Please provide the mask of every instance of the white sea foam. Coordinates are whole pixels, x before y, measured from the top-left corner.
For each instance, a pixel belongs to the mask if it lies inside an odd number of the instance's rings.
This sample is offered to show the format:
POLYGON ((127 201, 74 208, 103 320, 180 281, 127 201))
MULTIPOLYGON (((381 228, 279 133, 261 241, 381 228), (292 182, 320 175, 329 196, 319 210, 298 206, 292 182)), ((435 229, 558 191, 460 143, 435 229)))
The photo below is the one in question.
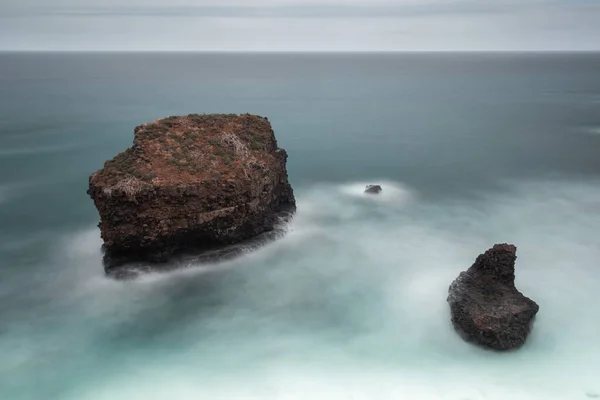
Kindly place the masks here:
POLYGON ((340 185, 338 188, 344 195, 350 196, 363 201, 368 201, 377 202, 393 206, 403 207, 416 195, 413 191, 405 185, 397 182, 386 180, 375 180, 371 182, 354 182, 340 185), (382 191, 378 195, 373 195, 365 193, 366 186, 370 184, 377 184, 382 187, 382 191))
POLYGON ((202 375, 194 376, 193 372, 154 371, 136 375, 136 379, 124 377, 114 382, 116 387, 104 384, 87 393, 78 393, 72 399, 101 400, 151 400, 174 399, 182 400, 201 399, 238 400, 253 399, 303 400, 307 399, 324 400, 372 399, 391 400, 403 399, 434 400, 504 400, 508 399, 523 400, 546 400, 583 399, 593 397, 595 392, 560 386, 534 380, 530 381, 526 378, 518 385, 503 381, 502 377, 489 376, 484 372, 473 370, 452 371, 433 370, 431 376, 424 376, 409 370, 374 370, 370 369, 350 371, 343 367, 319 371, 315 366, 302 368, 284 366, 273 370, 249 371, 242 376, 223 378, 205 375, 206 379, 202 379, 202 375), (471 382, 465 382, 465 375, 469 376, 471 382))
POLYGON ((76 314, 89 323, 67 333, 87 351, 98 351, 96 343, 103 342, 93 326, 110 326, 125 334, 139 325, 151 327, 136 334, 131 349, 119 347, 102 350, 112 354, 111 362, 99 360, 101 379, 78 382, 70 398, 79 400, 162 399, 265 399, 269 400, 338 399, 583 399, 600 393, 600 347, 596 345, 600 330, 600 310, 592 304, 600 290, 598 231, 600 227, 600 186, 594 184, 552 181, 512 184, 504 193, 494 192, 480 198, 454 204, 426 203, 412 190, 399 183, 383 182, 383 197, 363 195, 365 182, 336 185, 324 184, 298 191, 298 212, 287 236, 243 257, 211 267, 204 265, 165 274, 149 274, 133 281, 121 282, 105 278, 101 266, 97 228, 69 238, 57 257, 64 257, 65 273, 47 286, 64 288, 76 314), (529 342, 517 352, 491 353, 464 342, 451 328, 446 300, 448 284, 483 251, 496 242, 513 242, 518 246, 517 287, 541 305, 529 342), (163 340, 143 344, 159 332, 163 340))

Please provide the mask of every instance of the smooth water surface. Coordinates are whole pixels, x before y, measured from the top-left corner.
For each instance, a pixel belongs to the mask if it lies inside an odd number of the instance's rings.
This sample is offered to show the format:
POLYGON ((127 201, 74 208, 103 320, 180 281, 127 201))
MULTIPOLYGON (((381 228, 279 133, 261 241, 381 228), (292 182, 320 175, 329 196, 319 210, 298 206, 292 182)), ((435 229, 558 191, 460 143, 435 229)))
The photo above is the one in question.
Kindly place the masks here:
POLYGON ((354 399, 586 399, 600 396, 600 309, 597 304, 600 289, 600 54, 18 54, 0 53, 0 399, 130 400, 135 399, 354 399), (251 112, 270 118, 280 145, 289 152, 289 172, 299 209, 284 238, 244 257, 217 265, 196 265, 174 272, 145 275, 133 281, 116 281, 103 276, 97 211, 86 194, 88 176, 107 160, 131 144, 134 126, 166 115, 208 112, 251 112), (517 287, 541 305, 534 329, 525 346, 517 352, 495 353, 464 343, 451 327, 446 299, 448 284, 496 241, 517 244, 517 287), (362 194, 367 183, 380 183, 385 189, 379 197, 362 194))

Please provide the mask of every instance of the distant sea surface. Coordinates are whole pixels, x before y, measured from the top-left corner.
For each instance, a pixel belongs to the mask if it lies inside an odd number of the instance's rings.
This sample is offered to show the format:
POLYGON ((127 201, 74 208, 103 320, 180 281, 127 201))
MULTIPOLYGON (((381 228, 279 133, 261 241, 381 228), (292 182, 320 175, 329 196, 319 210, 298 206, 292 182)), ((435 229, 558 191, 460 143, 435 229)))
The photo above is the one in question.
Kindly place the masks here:
POLYGON ((305 54, 0 53, 0 399, 120 400, 255 399, 277 400, 492 399, 586 399, 600 396, 600 242, 600 54, 569 53, 305 54), (88 176, 132 143, 134 126, 160 117, 192 113, 248 113, 269 117, 280 145, 289 152, 288 172, 299 207, 285 237, 239 258, 214 265, 194 265, 176 272, 147 274, 129 282, 106 278, 102 267, 97 212, 86 193, 88 176), (464 342, 452 329, 446 298, 449 283, 481 253, 498 241, 517 244, 517 287, 541 306, 531 335, 523 349, 497 354, 464 342), (382 184, 381 196, 363 196, 365 184, 382 184))

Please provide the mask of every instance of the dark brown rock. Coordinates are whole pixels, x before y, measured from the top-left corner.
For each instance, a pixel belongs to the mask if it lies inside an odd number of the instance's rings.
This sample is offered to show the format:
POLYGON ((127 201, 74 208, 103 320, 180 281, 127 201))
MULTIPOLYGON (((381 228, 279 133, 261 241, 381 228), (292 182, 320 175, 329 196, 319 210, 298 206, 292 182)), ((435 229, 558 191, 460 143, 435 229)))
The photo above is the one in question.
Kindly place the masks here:
POLYGON ((90 176, 88 193, 97 207, 101 221, 99 225, 104 242, 105 264, 108 268, 135 261, 163 263, 175 254, 200 252, 239 242, 273 230, 282 217, 289 217, 295 210, 295 200, 287 175, 285 150, 278 148, 274 133, 267 119, 254 115, 194 115, 164 118, 135 128, 133 146, 105 163, 104 167, 90 176))
POLYGON ((539 309, 538 305, 515 288, 514 281, 515 277, 514 270, 516 258, 516 246, 508 244, 496 244, 490 249, 477 257, 476 261, 467 271, 461 272, 457 279, 450 285, 448 300, 450 306, 453 325, 466 339, 491 349, 506 350, 517 348, 524 344, 529 333, 535 316, 539 309))
POLYGON ((367 185, 365 189, 365 193, 372 194, 378 194, 382 191, 382 187, 379 185, 367 185))

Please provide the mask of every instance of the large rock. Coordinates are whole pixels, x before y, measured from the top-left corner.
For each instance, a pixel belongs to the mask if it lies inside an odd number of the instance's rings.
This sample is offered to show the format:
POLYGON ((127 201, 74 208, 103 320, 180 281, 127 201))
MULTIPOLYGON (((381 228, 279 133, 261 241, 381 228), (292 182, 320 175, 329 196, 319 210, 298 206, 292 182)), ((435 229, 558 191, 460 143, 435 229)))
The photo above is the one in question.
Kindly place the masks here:
POLYGON ((295 200, 287 175, 286 167, 287 153, 278 146, 271 126, 267 119, 254 115, 194 115, 163 118, 135 128, 133 146, 105 163, 103 168, 90 176, 88 193, 97 207, 101 221, 99 225, 104 242, 105 264, 108 269, 131 261, 165 262, 174 254, 210 250, 245 240, 274 229, 280 220, 295 211, 295 200))
POLYGON ((516 246, 508 244, 496 244, 490 249, 477 257, 476 261, 467 271, 461 272, 457 279, 450 285, 447 301, 450 305, 452 320, 455 327, 466 339, 477 343, 485 347, 500 350, 505 350, 517 348, 524 344, 531 328, 534 317, 539 310, 539 306, 516 289, 514 283, 515 278, 514 269, 516 257, 516 246))

